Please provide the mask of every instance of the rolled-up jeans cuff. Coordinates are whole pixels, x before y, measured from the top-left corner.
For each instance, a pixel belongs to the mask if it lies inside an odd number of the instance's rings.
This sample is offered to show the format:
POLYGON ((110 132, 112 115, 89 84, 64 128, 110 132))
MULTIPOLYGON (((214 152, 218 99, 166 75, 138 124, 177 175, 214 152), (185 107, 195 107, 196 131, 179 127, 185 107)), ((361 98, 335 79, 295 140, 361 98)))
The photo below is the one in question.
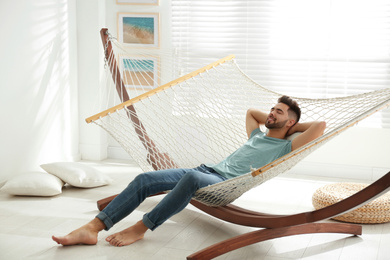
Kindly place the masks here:
POLYGON ((143 217, 142 221, 146 227, 147 227, 151 230, 153 231, 157 226, 148 218, 146 214, 143 217))
POLYGON ((105 225, 105 230, 107 231, 114 225, 111 219, 103 212, 99 212, 99 214, 95 217, 101 220, 105 225))

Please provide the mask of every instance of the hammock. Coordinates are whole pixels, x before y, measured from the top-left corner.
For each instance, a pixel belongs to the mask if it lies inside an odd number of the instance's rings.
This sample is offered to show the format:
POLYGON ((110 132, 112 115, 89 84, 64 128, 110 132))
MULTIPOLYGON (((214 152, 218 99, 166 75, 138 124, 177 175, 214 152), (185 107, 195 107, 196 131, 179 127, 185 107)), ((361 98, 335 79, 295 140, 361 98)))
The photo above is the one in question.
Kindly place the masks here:
MULTIPOLYGON (((105 51, 106 67, 106 83, 108 92, 101 95, 116 99, 109 92, 116 89, 121 104, 115 106, 87 119, 107 130, 139 164, 146 171, 177 167, 193 167, 205 162, 213 162, 221 160, 240 146, 247 140, 244 118, 247 107, 255 107, 265 111, 270 109, 280 95, 264 88, 252 80, 240 70, 234 60, 234 56, 230 56, 183 76, 183 65, 174 61, 180 60, 180 51, 159 51, 160 59, 156 58, 157 52, 153 50, 147 51, 147 55, 139 56, 140 50, 127 49, 109 35, 107 29, 102 29, 101 34, 105 51), (162 67, 156 71, 156 66, 162 67)), ((324 135, 316 140, 259 169, 255 169, 242 176, 200 189, 191 204, 208 214, 222 220, 240 225, 263 228, 222 241, 190 255, 186 259, 210 259, 239 248, 266 240, 299 234, 320 233, 341 233, 361 236, 362 230, 361 225, 342 223, 315 223, 347 212, 365 204, 390 190, 390 172, 364 189, 345 199, 327 207, 312 211, 289 215, 276 215, 247 210, 230 203, 249 189, 291 168, 303 158, 324 143, 371 114, 389 105, 390 99, 389 88, 362 94, 348 97, 328 99, 315 99, 295 98, 301 106, 303 120, 324 120, 328 123, 324 135)), ((116 195, 98 201, 98 207, 101 211, 116 195)))
MULTIPOLYGON (((253 107, 268 112, 282 94, 268 90, 252 80, 238 67, 233 55, 224 58, 186 75, 159 85, 163 78, 153 67, 162 64, 153 63, 153 55, 142 57, 136 56, 114 39, 110 37, 105 45, 106 59, 108 75, 106 83, 109 89, 116 88, 122 103, 86 119, 88 123, 93 122, 107 131, 139 165, 145 171, 174 167, 191 168, 204 163, 217 163, 233 152, 247 140, 245 129, 245 113, 248 108, 253 107)), ((216 207, 230 204, 248 190, 290 169, 306 156, 338 134, 370 115, 390 105, 390 88, 379 90, 352 96, 324 99, 313 99, 293 97, 300 105, 302 113, 301 122, 319 120, 326 121, 327 125, 324 135, 310 143, 259 169, 254 169, 246 174, 223 182, 205 187, 196 192, 194 199, 208 206, 216 207)), ((160 72, 172 76, 174 71, 160 72)), ((103 32, 102 37, 107 40, 108 35, 103 32)))

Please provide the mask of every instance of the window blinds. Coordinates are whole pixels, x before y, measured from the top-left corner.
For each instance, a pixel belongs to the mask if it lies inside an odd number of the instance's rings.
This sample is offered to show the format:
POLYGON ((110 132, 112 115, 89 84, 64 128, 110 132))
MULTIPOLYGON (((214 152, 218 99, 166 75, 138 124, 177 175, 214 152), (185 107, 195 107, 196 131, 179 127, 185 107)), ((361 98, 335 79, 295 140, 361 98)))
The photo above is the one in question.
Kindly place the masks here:
MULTIPOLYGON (((193 61, 206 63, 230 54, 235 54, 237 62, 241 69, 254 80, 267 88, 287 95, 314 98, 327 98, 361 93, 390 86, 390 1, 384 0, 256 0, 172 0, 172 43, 180 52, 181 59, 189 64, 193 61)), ((390 128, 390 113, 387 109, 365 121, 362 125, 367 126, 390 128)))

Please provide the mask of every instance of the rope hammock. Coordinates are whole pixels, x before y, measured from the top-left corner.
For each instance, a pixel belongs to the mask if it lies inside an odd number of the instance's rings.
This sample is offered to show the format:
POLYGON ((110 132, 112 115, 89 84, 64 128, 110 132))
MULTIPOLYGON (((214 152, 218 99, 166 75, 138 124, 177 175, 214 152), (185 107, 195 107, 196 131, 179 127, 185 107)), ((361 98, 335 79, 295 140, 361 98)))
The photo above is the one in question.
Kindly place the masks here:
MULTIPOLYGON (((245 113, 248 108, 252 107, 268 112, 282 94, 268 90, 252 80, 238 66, 233 55, 219 60, 188 74, 169 81, 165 77, 169 78, 176 77, 178 69, 173 61, 176 54, 171 54, 172 59, 158 60, 153 53, 146 56, 135 55, 133 49, 128 49, 102 30, 102 38, 105 43, 106 70, 108 74, 105 85, 108 90, 116 89, 122 103, 86 119, 88 123, 94 122, 108 132, 139 165, 143 171, 149 171, 174 167, 187 168, 195 167, 203 163, 218 163, 248 140, 245 130, 245 113), (155 70, 155 66, 161 66, 162 70, 155 70)), ((313 151, 340 133, 372 114, 390 105, 390 88, 379 90, 352 96, 324 99, 314 99, 291 97, 299 103, 302 113, 301 122, 321 120, 328 124, 323 136, 259 169, 254 169, 246 174, 229 180, 199 189, 193 199, 209 206, 223 206, 231 203, 248 190, 288 170, 313 151)))

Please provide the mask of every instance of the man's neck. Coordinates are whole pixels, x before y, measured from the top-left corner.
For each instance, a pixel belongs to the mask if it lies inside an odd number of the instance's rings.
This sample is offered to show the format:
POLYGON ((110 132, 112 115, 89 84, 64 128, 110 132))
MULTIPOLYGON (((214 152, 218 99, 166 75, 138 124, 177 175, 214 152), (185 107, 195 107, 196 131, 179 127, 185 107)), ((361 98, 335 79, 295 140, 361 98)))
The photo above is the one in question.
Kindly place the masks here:
POLYGON ((284 130, 286 129, 269 129, 268 133, 266 135, 269 137, 281 139, 285 139, 286 137, 286 133, 288 133, 284 130))

